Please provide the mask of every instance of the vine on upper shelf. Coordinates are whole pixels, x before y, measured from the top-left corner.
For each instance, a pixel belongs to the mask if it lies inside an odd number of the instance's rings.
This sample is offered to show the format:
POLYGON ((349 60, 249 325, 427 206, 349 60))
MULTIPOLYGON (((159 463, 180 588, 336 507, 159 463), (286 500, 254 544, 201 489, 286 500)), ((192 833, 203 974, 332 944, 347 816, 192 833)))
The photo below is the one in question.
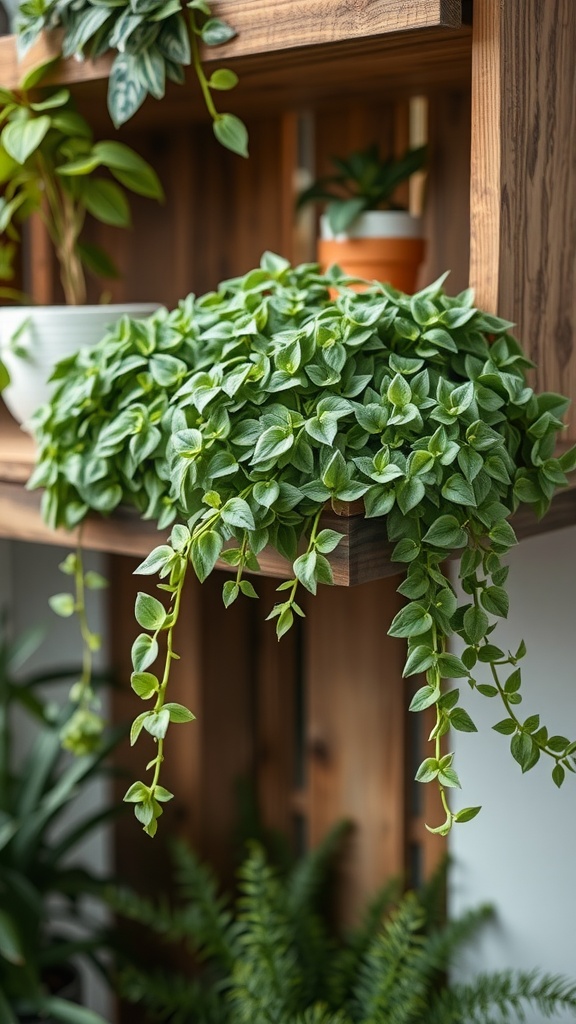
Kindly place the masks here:
POLYGON ((236 35, 235 29, 222 19, 213 16, 208 0, 190 0, 184 7, 179 0, 43 0, 22 0, 16 22, 19 56, 24 56, 43 30, 62 29, 62 55, 80 60, 96 58, 111 50, 117 52, 113 62, 108 84, 108 109, 114 125, 118 127, 130 119, 149 95, 157 99, 165 97, 166 79, 183 85, 185 66, 193 65, 217 140, 226 148, 244 157, 248 157, 248 135, 245 125, 236 115, 216 110, 213 93, 233 89, 239 80, 234 72, 220 67, 207 78, 200 57, 199 42, 210 48, 226 43, 236 35))

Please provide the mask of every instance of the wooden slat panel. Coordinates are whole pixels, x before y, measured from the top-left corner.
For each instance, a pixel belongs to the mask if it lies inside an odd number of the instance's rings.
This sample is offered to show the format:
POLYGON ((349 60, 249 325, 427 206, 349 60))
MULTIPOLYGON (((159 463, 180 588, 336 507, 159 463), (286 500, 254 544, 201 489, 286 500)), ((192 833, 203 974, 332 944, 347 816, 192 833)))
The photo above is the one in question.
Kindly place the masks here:
POLYGON ((470 94, 467 90, 451 90, 431 97, 428 104, 429 138, 429 156, 427 169, 425 195, 425 219, 427 243, 427 258, 422 268, 420 281, 423 285, 434 280, 446 270, 451 270, 445 288, 451 294, 456 294, 468 286, 470 247, 469 223, 470 218, 470 94))
POLYGON ((401 606, 396 579, 367 585, 354 591, 324 590, 308 603, 304 655, 308 716, 308 790, 310 842, 315 845, 332 825, 347 817, 355 826, 343 871, 338 917, 350 924, 369 896, 391 874, 403 871, 405 854, 405 685, 401 679, 405 653, 404 643, 385 636, 389 622, 401 606))
MULTIPOLYGON (((573 184, 576 165, 576 77, 573 70, 576 47, 576 5, 570 0, 530 0, 523 5, 521 18, 515 4, 503 4, 496 0, 478 0, 475 5, 473 92, 472 193, 472 252, 471 277, 481 305, 497 311, 517 324, 517 333, 529 355, 537 364, 536 379, 538 390, 563 391, 576 399, 576 361, 573 357, 576 320, 576 191, 573 184)), ((576 438, 574 423, 568 433, 576 438)))

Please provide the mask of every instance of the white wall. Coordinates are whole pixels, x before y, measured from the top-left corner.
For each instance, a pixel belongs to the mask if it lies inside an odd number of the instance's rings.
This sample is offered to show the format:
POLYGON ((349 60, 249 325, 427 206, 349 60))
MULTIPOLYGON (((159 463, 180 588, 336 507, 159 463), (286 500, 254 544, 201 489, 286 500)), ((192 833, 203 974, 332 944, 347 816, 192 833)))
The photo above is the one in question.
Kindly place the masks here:
MULTIPOLYGON (((75 620, 63 619, 54 614, 49 607, 48 598, 54 593, 69 590, 71 580, 59 571, 58 566, 70 549, 51 546, 5 541, 0 543, 0 607, 8 609, 14 636, 32 626, 42 625, 46 627, 46 637, 41 647, 25 666, 31 671, 56 667, 72 667, 80 663, 82 649, 75 620)), ((104 829, 83 845, 82 856, 93 871, 105 873, 111 871, 112 863, 110 837, 104 829)), ((106 621, 104 592, 97 591, 87 594, 87 606, 91 628, 103 636, 103 648, 95 662, 100 669, 106 664, 106 621)), ((98 978, 89 972, 85 979, 85 1002, 92 1009, 102 1014, 106 1020, 112 1020, 112 1003, 98 978)), ((82 812, 96 810, 109 799, 106 782, 98 780, 82 791, 82 812)), ((105 562, 102 556, 87 552, 84 557, 85 566, 106 575, 105 562)), ((66 683, 58 695, 65 699, 68 687, 66 683)), ((27 737, 23 735, 22 740, 25 747, 27 737)))
MULTIPOLYGON (((476 820, 453 828, 450 847, 454 862, 451 880, 451 912, 457 913, 480 902, 492 902, 498 911, 498 924, 490 929, 465 966, 469 970, 497 969, 508 966, 527 968, 536 967, 576 976, 576 887, 574 864, 576 853, 576 775, 569 775, 559 791, 550 778, 551 763, 540 763, 524 776, 510 755, 509 739, 492 731, 491 726, 506 716, 499 702, 471 692, 464 681, 460 692, 467 691, 466 705, 480 731, 478 735, 456 733, 451 743, 456 752, 457 766, 463 789, 453 802, 455 807, 483 804, 483 808, 476 820)), ((537 712, 550 731, 576 739, 576 528, 571 528, 524 541, 509 555, 510 616, 496 631, 493 641, 503 649, 515 650, 523 636, 529 649, 523 664, 523 717, 537 712)), ((527 1018, 530 1024, 541 1019, 535 1014, 527 1018)))

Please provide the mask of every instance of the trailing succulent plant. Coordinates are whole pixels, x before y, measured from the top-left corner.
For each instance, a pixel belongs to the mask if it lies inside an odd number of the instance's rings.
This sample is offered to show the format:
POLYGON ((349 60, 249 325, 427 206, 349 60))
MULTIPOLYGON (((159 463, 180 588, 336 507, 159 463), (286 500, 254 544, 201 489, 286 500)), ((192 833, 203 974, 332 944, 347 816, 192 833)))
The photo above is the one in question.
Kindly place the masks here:
POLYGON ((186 66, 193 65, 208 113, 212 119, 214 134, 221 144, 239 155, 247 156, 248 137, 245 125, 236 115, 216 111, 213 92, 232 90, 239 80, 231 69, 221 68, 206 77, 200 56, 200 45, 214 47, 230 41, 236 34, 234 28, 221 19, 213 16, 208 0, 191 0, 183 5, 180 0, 43 0, 22 0, 16 22, 19 54, 23 56, 36 40, 43 29, 62 29, 62 56, 80 59, 94 59, 110 51, 117 51, 109 77, 108 108, 113 123, 118 127, 130 119, 149 95, 159 100, 165 95, 166 79, 182 85, 186 66))
POLYGON ((197 965, 193 973, 158 968, 159 952, 154 967, 128 968, 120 973, 119 990, 150 1019, 175 1024, 229 1024, 277 1022, 281 1024, 455 1024, 524 1020, 527 1007, 535 1008, 543 1019, 576 1010, 576 982, 543 972, 506 970, 480 975, 465 983, 446 982, 446 971, 492 913, 488 907, 469 910, 460 918, 446 922, 437 910, 438 878, 421 892, 400 895, 398 886, 390 882, 369 902, 359 926, 345 935, 337 934, 325 914, 328 872, 342 831, 336 829, 318 848, 304 857, 284 876, 271 866, 261 846, 253 842, 239 873, 239 894, 235 902, 221 892, 211 870, 182 845, 175 848, 177 902, 174 906, 120 892, 114 893, 113 906, 125 916, 159 935, 172 953, 174 943, 185 942, 197 965))
POLYGON ((328 502, 363 500, 366 517, 385 517, 394 562, 407 571, 398 589, 407 602, 389 626, 389 634, 408 641, 405 676, 425 675, 425 683, 412 699, 411 710, 435 709, 431 754, 418 769, 417 780, 438 783, 447 818, 433 830, 446 835, 454 823, 471 819, 479 808, 450 811, 445 790, 460 785, 451 753, 444 753, 442 739, 449 730, 477 731, 451 680, 458 679, 503 706, 504 715, 493 728, 510 738, 512 755, 525 773, 547 754, 557 786, 574 767, 575 742, 549 733, 537 715, 520 716, 522 642, 513 654, 494 643, 495 620, 508 614, 504 556, 517 541, 509 516, 524 502, 543 515, 554 492, 576 464, 576 451, 554 456, 567 400, 556 394, 534 394, 524 375, 531 365, 510 333, 511 323, 475 309, 471 290, 449 298, 440 279, 412 297, 377 283, 358 295, 336 267, 324 276, 314 264, 292 268, 285 259, 267 253, 258 268, 202 297, 189 296, 173 311, 160 310, 147 321, 121 320, 99 345, 59 364, 55 397, 36 417, 38 462, 29 486, 44 487, 43 513, 50 526, 76 527, 91 509, 108 514, 123 502, 171 533, 137 568, 141 575, 158 575, 167 604, 144 592, 137 597, 136 618, 142 629, 132 649, 134 691, 149 705, 133 722, 132 742, 144 727, 158 742, 151 783, 135 782, 126 795, 149 834, 155 833, 162 802, 172 797, 159 781, 168 724, 192 719, 191 711, 166 699, 182 588, 190 568, 202 582, 220 561, 233 570, 223 587, 224 605, 257 592, 245 573, 258 570, 258 554, 269 544, 293 563, 293 576, 279 586, 279 600, 270 613, 280 638, 303 612, 297 600, 300 587, 315 595, 318 584, 333 582, 329 557, 342 536, 322 526, 322 513, 328 502), (448 555, 454 556, 465 599, 460 600, 445 568, 448 555), (488 665, 493 682, 477 685, 474 667, 488 665), (454 634, 465 642, 461 658, 448 650, 454 634), (154 672, 162 638, 162 669, 154 672))

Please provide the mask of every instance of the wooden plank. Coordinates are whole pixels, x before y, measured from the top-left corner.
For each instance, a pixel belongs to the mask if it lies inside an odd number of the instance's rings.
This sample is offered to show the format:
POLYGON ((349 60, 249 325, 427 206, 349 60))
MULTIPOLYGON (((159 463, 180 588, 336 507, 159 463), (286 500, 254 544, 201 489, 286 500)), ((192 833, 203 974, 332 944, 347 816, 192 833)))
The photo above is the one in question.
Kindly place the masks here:
POLYGON ((402 872, 405 860, 405 685, 401 678, 405 654, 404 644, 386 636, 387 625, 402 605, 397 579, 371 583, 354 591, 324 590, 308 603, 304 651, 308 728, 307 742, 309 827, 312 846, 321 840, 332 825, 346 818, 353 822, 353 831, 342 868, 338 900, 338 919, 351 925, 366 900, 389 875, 402 872))
MULTIPOLYGON (((268 0, 264 18, 260 0, 221 0, 214 6, 214 13, 228 21, 236 29, 237 35, 231 42, 217 48, 206 48, 202 57, 207 61, 218 61, 258 54, 268 54, 290 49, 316 47, 349 40, 369 38, 436 27, 459 28, 461 24, 461 0, 413 0, 408 4, 403 0, 365 0, 351 11, 347 0, 317 0, 313 6, 306 0, 268 0)), ((18 60, 15 36, 5 36, 0 41, 0 63, 3 85, 7 88, 16 88, 27 71, 59 55, 61 31, 45 32, 22 60, 18 60)), ((51 79, 67 83, 102 79, 108 76, 113 56, 107 54, 94 61, 66 60, 51 79)))
MULTIPOLYGON (((527 0, 519 17, 515 4, 503 4, 498 0, 477 0, 474 9, 474 55, 472 115, 472 242, 471 283, 476 287, 478 303, 517 323, 516 333, 537 367, 534 376, 538 390, 561 391, 576 400, 576 361, 574 357, 574 325, 576 321, 576 192, 573 173, 576 165, 576 77, 573 70, 576 47, 576 6, 572 0, 527 0)), ((572 415, 568 436, 576 439, 576 426, 572 415)))

